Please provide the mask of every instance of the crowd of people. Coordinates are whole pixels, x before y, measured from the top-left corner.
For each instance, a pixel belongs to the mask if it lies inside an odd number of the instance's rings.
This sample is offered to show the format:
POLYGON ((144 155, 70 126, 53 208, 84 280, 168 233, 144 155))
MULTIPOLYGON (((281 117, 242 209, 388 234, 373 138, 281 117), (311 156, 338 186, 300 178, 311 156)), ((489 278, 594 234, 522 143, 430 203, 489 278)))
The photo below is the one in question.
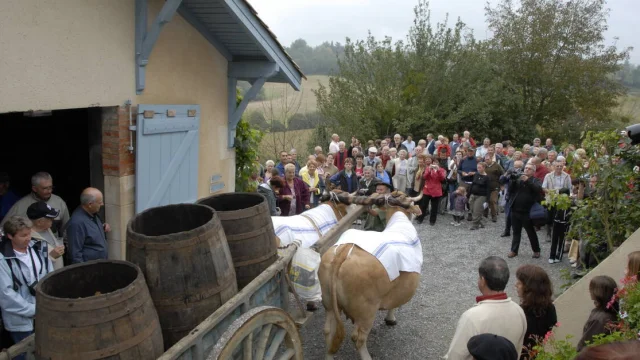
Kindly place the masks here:
MULTIPOLYGON (((0 306, 3 328, 1 340, 0 348, 7 348, 13 343, 17 343, 33 333, 36 297, 35 286, 49 273, 66 265, 107 258, 106 233, 110 231, 110 226, 102 221, 98 214, 103 204, 103 194, 96 188, 86 188, 80 195, 80 206, 70 214, 65 201, 53 193, 53 180, 50 174, 40 171, 31 177, 31 193, 21 198, 11 189, 9 176, 5 173, 0 174, 0 236, 0 306)), ((24 359, 26 355, 22 354, 14 359, 24 359)))
MULTIPOLYGON (((419 225, 427 218, 431 226, 449 212, 452 226, 462 226, 465 219, 470 222, 469 230, 475 230, 486 227, 488 220, 495 223, 500 215, 505 213, 505 227, 500 236, 513 238, 507 257, 518 257, 523 231, 527 232, 534 258, 542 257, 538 230, 544 226, 546 242, 551 242, 548 262, 552 264, 561 261, 571 244, 564 239, 569 227, 571 212, 544 208, 541 204, 551 193, 566 194, 575 201, 592 195, 598 177, 571 176, 570 162, 583 163, 588 166, 586 151, 569 144, 560 151, 549 137, 543 144, 539 137, 517 149, 511 141, 492 143, 488 137, 479 144, 466 130, 462 136, 454 133, 451 138, 429 134, 416 142, 409 134, 405 138, 399 134, 369 141, 365 145, 353 136, 349 146, 334 133, 325 153, 323 146, 315 146, 314 153, 299 161, 296 149, 281 152, 279 162, 269 160, 261 167, 258 178, 260 191, 270 199, 272 215, 288 216, 297 214, 317 205, 317 197, 326 187, 368 196, 376 191, 376 183, 386 184, 390 191, 399 190, 411 196, 424 194, 419 205, 423 214, 415 219, 419 225)), ((578 266, 578 251, 572 251, 569 262, 578 266)))
MULTIPOLYGON (((553 288, 548 274, 539 266, 532 264, 526 264, 519 267, 516 272, 516 281, 514 286, 520 300, 520 305, 513 302, 507 295, 505 291, 509 278, 508 264, 503 258, 492 256, 482 260, 478 270, 478 286, 481 296, 476 297, 476 305, 462 314, 458 322, 456 330, 445 359, 481 359, 502 360, 533 359, 537 351, 534 347, 548 337, 549 333, 557 323, 557 315, 553 300, 553 288)), ((591 279, 589 286, 589 295, 593 301, 594 306, 585 324, 577 348, 579 360, 636 359, 640 353, 640 341, 633 341, 586 347, 600 334, 609 334, 614 331, 618 318, 626 315, 620 313, 619 303, 615 296, 617 289, 617 282, 609 276, 596 276, 591 279)), ((636 281, 640 275, 640 251, 629 253, 625 274, 625 282, 636 281)))
MULTIPOLYGON (((427 216, 431 227, 447 213, 451 215, 451 226, 457 227, 468 221, 470 231, 484 228, 489 220, 495 224, 503 212, 506 220, 500 237, 511 237, 511 246, 505 257, 518 257, 523 228, 528 235, 534 259, 542 257, 538 234, 541 230, 550 246, 547 263, 554 264, 562 261, 564 253, 569 252, 572 266, 579 266, 582 246, 570 246, 565 237, 570 225, 571 211, 542 206, 542 202, 553 194, 565 194, 574 202, 594 195, 598 177, 572 173, 572 163, 588 168, 589 160, 584 149, 569 144, 560 151, 549 138, 544 143, 538 138, 518 149, 511 141, 492 143, 488 137, 478 144, 467 130, 462 136, 454 133, 452 137, 428 135, 416 143, 410 135, 405 138, 398 134, 362 143, 353 136, 348 147, 335 133, 326 151, 318 145, 301 165, 295 150, 280 152, 280 162, 267 161, 258 178, 262 188, 272 191, 272 215, 291 216, 317 205, 312 196, 325 188, 338 189, 361 196, 398 190, 413 196, 424 194, 419 204, 423 214, 414 220, 421 225, 427 216)), ((553 301, 553 288, 549 277, 543 268, 532 264, 524 265, 517 269, 515 287, 521 302, 517 305, 504 293, 510 275, 508 265, 503 258, 494 256, 483 260, 479 268, 478 286, 482 295, 476 298, 477 304, 461 316, 446 359, 529 359, 536 342, 544 338, 558 321, 553 301)), ((639 350, 639 342, 586 348, 595 335, 611 332, 608 323, 617 320, 618 308, 611 300, 617 286, 615 281, 607 276, 596 276, 590 282, 590 295, 595 304, 578 345, 579 359, 604 359, 614 351, 625 351, 632 355, 639 350)), ((383 231, 385 218, 377 218, 378 212, 368 209, 365 230, 383 231)), ((640 275, 640 251, 629 255, 628 276, 640 275)))

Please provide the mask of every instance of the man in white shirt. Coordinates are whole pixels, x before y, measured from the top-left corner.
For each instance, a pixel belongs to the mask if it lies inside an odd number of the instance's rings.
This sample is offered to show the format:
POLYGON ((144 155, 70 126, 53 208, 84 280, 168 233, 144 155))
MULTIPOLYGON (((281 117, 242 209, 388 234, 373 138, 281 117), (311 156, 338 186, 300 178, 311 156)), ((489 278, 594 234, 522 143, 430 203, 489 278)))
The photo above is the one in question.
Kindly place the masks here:
POLYGON ((339 150, 339 137, 337 134, 333 134, 332 137, 332 141, 330 142, 329 149, 329 153, 333 153, 334 154, 338 152, 339 150))
POLYGON ((478 287, 483 296, 476 297, 477 304, 463 313, 458 322, 457 328, 447 353, 444 358, 450 360, 474 360, 469 351, 467 345, 470 339, 476 335, 488 333, 504 337, 513 343, 518 353, 518 358, 521 352, 527 327, 527 320, 521 307, 510 299, 504 291, 509 279, 509 269, 505 260, 496 256, 490 256, 482 261, 479 267, 478 287))
POLYGON ((408 154, 413 154, 414 151, 413 151, 416 145, 414 141, 413 142, 412 137, 411 135, 407 135, 406 141, 402 142, 402 146, 403 144, 407 150, 408 154))
POLYGON ((483 146, 478 147, 476 151, 476 158, 482 159, 479 161, 482 161, 487 153, 490 145, 491 143, 489 138, 485 138, 483 142, 483 146))

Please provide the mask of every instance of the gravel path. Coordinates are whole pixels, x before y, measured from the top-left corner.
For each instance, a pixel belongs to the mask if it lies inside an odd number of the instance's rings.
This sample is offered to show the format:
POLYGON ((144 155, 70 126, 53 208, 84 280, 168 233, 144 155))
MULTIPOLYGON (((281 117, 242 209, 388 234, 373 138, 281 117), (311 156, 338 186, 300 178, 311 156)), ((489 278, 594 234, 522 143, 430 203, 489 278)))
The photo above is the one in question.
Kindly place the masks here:
MULTIPOLYGON (((464 221, 462 226, 457 227, 451 226, 452 215, 439 216, 435 226, 429 226, 427 219, 421 226, 414 222, 422 242, 424 260, 420 285, 413 299, 396 312, 398 323, 395 327, 386 326, 383 320, 386 312, 378 312, 377 318, 368 339, 369 352, 374 359, 387 360, 439 359, 446 353, 460 315, 475 303, 475 296, 479 295, 477 288, 477 268, 481 260, 490 255, 497 255, 506 259, 512 275, 507 286, 507 293, 514 301, 519 302, 514 286, 516 269, 522 264, 533 263, 542 266, 549 273, 557 295, 563 282, 560 278, 561 269, 570 269, 568 259, 564 258, 563 263, 547 264, 550 242, 545 242, 544 229, 538 232, 542 250, 540 259, 533 259, 528 237, 524 231, 519 256, 512 259, 505 258, 510 248, 511 238, 498 237, 504 227, 504 214, 501 214, 497 223, 487 222, 486 228, 473 231, 469 230, 470 222, 464 221)), ((301 331, 306 360, 324 360, 325 348, 323 329, 325 313, 322 306, 301 331)), ((352 323, 346 323, 346 337, 335 359, 358 359, 354 344, 350 339, 352 323)))

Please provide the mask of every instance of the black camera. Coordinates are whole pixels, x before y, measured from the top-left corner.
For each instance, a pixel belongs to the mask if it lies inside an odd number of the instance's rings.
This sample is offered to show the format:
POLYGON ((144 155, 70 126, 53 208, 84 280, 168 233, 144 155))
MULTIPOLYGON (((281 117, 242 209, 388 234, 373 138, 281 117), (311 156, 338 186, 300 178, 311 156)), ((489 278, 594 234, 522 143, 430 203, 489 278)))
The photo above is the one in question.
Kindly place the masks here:
POLYGON ((632 145, 636 145, 640 143, 640 122, 639 124, 631 125, 626 128, 627 136, 631 139, 631 143, 632 145))
POLYGON ((514 180, 518 180, 523 174, 524 176, 524 171, 521 169, 514 169, 511 171, 510 178, 510 179, 514 180))

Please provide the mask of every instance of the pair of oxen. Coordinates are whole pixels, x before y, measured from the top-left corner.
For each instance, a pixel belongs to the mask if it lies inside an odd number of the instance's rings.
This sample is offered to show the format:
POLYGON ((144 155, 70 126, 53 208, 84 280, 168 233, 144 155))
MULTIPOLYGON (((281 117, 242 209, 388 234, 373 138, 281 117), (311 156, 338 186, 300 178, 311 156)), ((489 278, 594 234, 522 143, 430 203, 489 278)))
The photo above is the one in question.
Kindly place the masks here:
MULTIPOLYGON (((378 310, 389 310, 385 319, 387 325, 396 325, 395 311, 398 307, 408 302, 414 295, 420 280, 419 268, 422 263, 422 255, 419 249, 419 263, 417 272, 399 271, 399 275, 392 280, 387 270, 376 256, 354 244, 341 244, 340 240, 337 245, 326 251, 322 257, 318 275, 322 291, 322 302, 326 311, 324 329, 326 345, 326 359, 332 359, 344 339, 345 331, 341 316, 342 312, 355 324, 351 337, 362 360, 372 359, 367 348, 367 337, 372 328, 378 310)), ((420 215, 420 210, 416 203, 420 200, 421 195, 415 198, 410 197, 400 192, 394 192, 390 194, 374 194, 370 196, 357 196, 344 192, 335 191, 325 192, 321 196, 322 205, 297 216, 299 221, 314 222, 313 212, 328 212, 328 205, 336 218, 334 224, 347 214, 348 207, 353 204, 366 206, 375 205, 382 211, 386 211, 386 218, 403 219, 402 226, 418 240, 416 231, 410 221, 413 215, 420 215)), ((284 238, 282 229, 295 221, 292 217, 274 220, 275 232, 284 238)), ((364 239, 375 236, 373 232, 354 230, 347 230, 354 236, 364 239)), ((393 237, 398 232, 386 234, 389 225, 383 234, 389 243, 396 241, 393 237)), ((316 231, 323 225, 312 224, 316 231)), ((318 232, 317 239, 322 235, 318 232)))

